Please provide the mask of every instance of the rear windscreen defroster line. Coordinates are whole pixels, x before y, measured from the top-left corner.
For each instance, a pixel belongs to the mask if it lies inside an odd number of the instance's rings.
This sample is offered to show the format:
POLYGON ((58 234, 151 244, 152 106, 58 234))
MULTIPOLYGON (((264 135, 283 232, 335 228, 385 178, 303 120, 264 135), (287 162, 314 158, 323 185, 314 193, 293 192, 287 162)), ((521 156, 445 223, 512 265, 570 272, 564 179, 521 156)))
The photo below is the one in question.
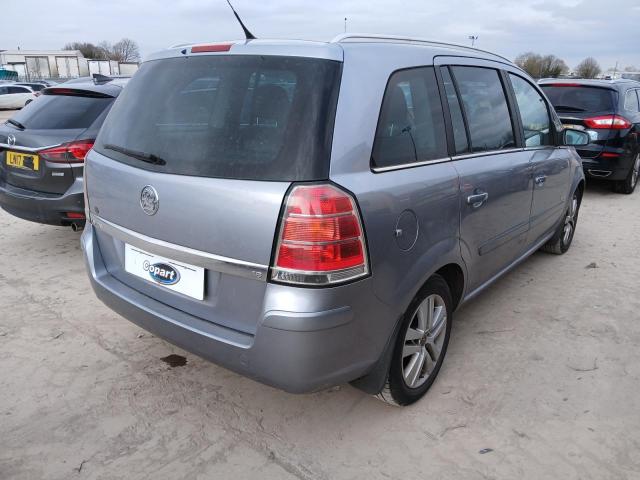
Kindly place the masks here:
POLYGON ((129 83, 110 112, 95 145, 96 151, 115 160, 140 168, 164 173, 234 179, 287 181, 328 179, 331 143, 341 72, 341 63, 324 59, 280 56, 228 55, 208 55, 197 57, 182 57, 150 61, 144 64, 129 83))

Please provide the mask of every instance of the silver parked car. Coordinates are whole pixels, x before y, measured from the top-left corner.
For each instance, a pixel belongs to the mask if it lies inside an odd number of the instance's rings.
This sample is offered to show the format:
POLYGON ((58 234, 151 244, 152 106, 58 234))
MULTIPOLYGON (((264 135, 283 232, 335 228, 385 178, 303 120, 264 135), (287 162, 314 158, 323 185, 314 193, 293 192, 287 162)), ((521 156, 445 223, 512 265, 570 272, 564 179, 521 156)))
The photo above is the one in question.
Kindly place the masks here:
POLYGON ((437 376, 447 349, 454 310, 540 247, 561 255, 572 244, 585 178, 573 146, 589 143, 585 132, 565 130, 537 84, 505 58, 473 49, 413 39, 345 34, 329 43, 255 40, 224 44, 182 46, 158 53, 145 62, 116 101, 87 159, 85 175, 87 227, 81 239, 93 288, 102 301, 129 320, 183 348, 244 375, 291 392, 306 392, 348 382, 391 403, 407 405, 423 396, 437 376))

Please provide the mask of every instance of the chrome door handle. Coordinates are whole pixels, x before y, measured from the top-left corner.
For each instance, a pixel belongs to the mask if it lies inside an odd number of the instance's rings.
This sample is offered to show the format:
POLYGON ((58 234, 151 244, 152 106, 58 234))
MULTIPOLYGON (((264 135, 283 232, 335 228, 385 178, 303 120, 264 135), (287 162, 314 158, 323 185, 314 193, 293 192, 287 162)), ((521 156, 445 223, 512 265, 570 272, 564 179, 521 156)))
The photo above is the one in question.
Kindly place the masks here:
POLYGON ((546 180, 546 175, 539 175, 534 178, 536 185, 540 186, 544 184, 546 180))
POLYGON ((471 195, 467 197, 467 204, 472 206, 474 208, 478 208, 482 206, 488 199, 489 195, 487 192, 482 192, 484 193, 479 193, 471 195))

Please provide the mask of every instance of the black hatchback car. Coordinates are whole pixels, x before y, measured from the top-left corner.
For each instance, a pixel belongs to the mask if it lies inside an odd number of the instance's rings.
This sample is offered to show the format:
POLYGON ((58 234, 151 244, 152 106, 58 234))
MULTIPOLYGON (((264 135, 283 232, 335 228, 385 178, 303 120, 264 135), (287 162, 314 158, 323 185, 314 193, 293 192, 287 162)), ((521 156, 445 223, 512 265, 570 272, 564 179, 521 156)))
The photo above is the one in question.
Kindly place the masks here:
POLYGON ((640 167, 640 142, 638 138, 640 131, 640 82, 629 80, 545 79, 538 83, 554 106, 562 122, 568 127, 585 130, 591 136, 591 144, 577 149, 582 159, 584 170, 588 176, 606 179, 614 182, 614 189, 619 192, 629 194, 633 192, 638 182, 640 167))
POLYGON ((39 98, 28 105, 0 126, 0 207, 18 217, 39 223, 70 226, 75 229, 83 228, 85 221, 83 190, 83 171, 85 155, 91 148, 108 112, 127 81, 120 79, 95 83, 91 80, 81 83, 45 88, 39 98))

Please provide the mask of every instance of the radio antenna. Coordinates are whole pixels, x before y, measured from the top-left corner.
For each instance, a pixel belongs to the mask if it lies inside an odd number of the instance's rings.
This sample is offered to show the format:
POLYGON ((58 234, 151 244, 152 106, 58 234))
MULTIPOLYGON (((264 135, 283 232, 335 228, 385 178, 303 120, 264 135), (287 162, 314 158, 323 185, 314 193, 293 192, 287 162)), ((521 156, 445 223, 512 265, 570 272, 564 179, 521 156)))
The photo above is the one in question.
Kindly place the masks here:
POLYGON ((229 0, 227 0, 228 5, 229 5, 233 12, 236 18, 243 30, 246 38, 248 40, 252 40, 257 38, 247 29, 247 28, 244 24, 236 11, 229 0))

